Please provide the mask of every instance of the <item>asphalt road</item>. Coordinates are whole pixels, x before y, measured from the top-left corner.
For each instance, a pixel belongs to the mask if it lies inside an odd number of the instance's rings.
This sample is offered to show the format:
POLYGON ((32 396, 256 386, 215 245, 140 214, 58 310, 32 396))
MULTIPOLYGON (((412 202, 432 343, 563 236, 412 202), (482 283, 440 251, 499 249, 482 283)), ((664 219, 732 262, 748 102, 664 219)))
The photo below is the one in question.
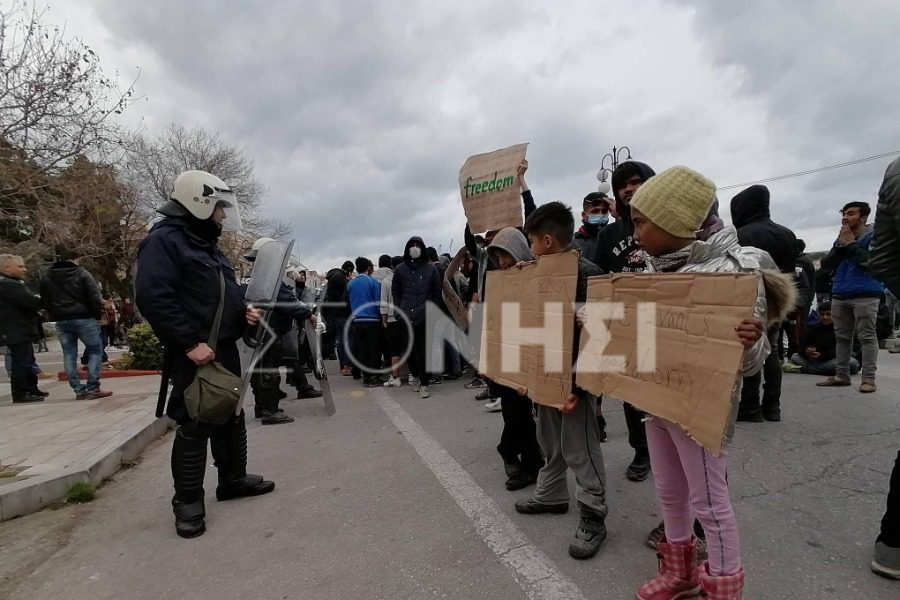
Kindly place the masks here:
MULTIPOLYGON (((610 438, 603 448, 609 479, 609 539, 595 559, 578 563, 567 555, 566 548, 577 522, 577 511, 561 516, 525 516, 514 513, 513 502, 532 491, 508 492, 496 445, 501 427, 500 414, 486 414, 459 381, 434 387, 432 399, 422 400, 408 389, 366 391, 347 378, 336 378, 337 414, 329 418, 318 400, 285 402, 296 423, 270 427, 250 426, 250 469, 277 481, 276 492, 263 497, 220 503, 214 500, 215 470, 209 466, 207 482, 208 533, 192 541, 176 537, 169 504, 172 489, 168 468, 170 435, 148 450, 139 465, 117 475, 90 504, 49 510, 0 525, 0 599, 190 598, 194 599, 523 598, 633 598, 636 588, 656 571, 656 557, 644 544, 645 534, 659 521, 651 481, 634 484, 623 477, 630 455, 620 403, 605 401, 610 438)), ((851 388, 824 390, 814 387, 816 377, 784 376, 784 423, 739 424, 731 451, 730 480, 741 531, 747 580, 746 599, 900 599, 900 585, 873 576, 867 567, 885 499, 889 473, 900 444, 900 355, 880 355, 879 393, 863 396, 851 388)))

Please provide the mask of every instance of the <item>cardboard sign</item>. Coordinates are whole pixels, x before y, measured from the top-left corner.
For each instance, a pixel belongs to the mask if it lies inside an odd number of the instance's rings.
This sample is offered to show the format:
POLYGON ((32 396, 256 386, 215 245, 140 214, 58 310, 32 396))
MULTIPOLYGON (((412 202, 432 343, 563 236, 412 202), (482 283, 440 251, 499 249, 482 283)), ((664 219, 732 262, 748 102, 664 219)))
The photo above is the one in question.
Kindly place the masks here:
POLYGON ((498 383, 514 388, 524 387, 533 401, 544 405, 560 407, 571 392, 573 379, 574 319, 574 302, 577 280, 578 256, 576 252, 539 257, 536 263, 523 268, 487 272, 485 314, 482 329, 480 364, 479 370, 498 383))
POLYGON ((674 273, 670 274, 622 274, 589 279, 585 329, 582 333, 576 384, 595 394, 607 394, 649 413, 678 424, 700 445, 718 455, 732 424, 732 397, 740 375, 744 350, 734 330, 744 319, 751 318, 758 291, 759 276, 755 274, 720 273, 674 273))
POLYGON ((460 170, 459 179, 460 191, 464 209, 470 229, 475 234, 505 227, 519 227, 523 225, 523 209, 516 177, 517 168, 526 155, 527 142, 485 154, 474 155, 468 158, 460 170))

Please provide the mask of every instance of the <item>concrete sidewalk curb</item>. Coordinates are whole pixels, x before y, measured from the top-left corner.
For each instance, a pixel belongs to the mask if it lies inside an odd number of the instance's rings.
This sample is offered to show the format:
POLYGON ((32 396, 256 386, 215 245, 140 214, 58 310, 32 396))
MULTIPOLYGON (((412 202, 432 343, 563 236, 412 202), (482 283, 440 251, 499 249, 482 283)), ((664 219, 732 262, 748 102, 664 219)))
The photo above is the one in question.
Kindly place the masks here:
POLYGON ((68 490, 75 484, 80 482, 89 483, 96 486, 122 468, 122 463, 137 459, 148 445, 165 434, 173 422, 167 417, 157 418, 152 413, 128 429, 118 434, 86 458, 80 465, 76 465, 65 473, 55 473, 30 477, 20 481, 0 486, 0 522, 35 512, 64 498, 68 490))

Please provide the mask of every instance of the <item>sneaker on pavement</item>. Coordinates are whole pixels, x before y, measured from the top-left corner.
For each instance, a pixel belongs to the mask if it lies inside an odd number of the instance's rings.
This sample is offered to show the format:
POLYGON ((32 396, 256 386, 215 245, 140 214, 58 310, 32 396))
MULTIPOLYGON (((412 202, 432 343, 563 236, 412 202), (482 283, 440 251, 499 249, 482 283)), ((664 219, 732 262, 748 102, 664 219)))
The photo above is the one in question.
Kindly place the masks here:
POLYGON ((113 392, 104 390, 97 389, 97 390, 88 391, 82 394, 80 398, 76 396, 77 399, 81 399, 92 400, 103 398, 113 395, 113 392))
POLYGON ((43 402, 45 399, 43 395, 31 394, 26 394, 21 396, 13 398, 12 403, 30 403, 43 402))
POLYGON ((564 514, 569 511, 569 502, 549 504, 538 501, 532 498, 526 499, 515 501, 515 510, 522 514, 564 514))
POLYGON ((522 489, 536 483, 538 474, 522 471, 517 474, 508 478, 505 484, 507 490, 514 491, 522 489))
POLYGON ((834 376, 835 377, 828 377, 827 379, 817 382, 816 385, 820 387, 840 387, 851 386, 851 380, 843 378, 834 376))
POLYGON ((489 402, 484 405, 484 410, 488 412, 502 412, 502 404, 500 398, 496 398, 489 402))
POLYGON ((475 396, 475 400, 477 401, 490 400, 492 397, 489 390, 485 389, 475 396))
POLYGON ((870 566, 872 571, 881 576, 892 579, 900 580, 900 548, 892 548, 880 541, 875 543, 873 558, 870 566))
POLYGON ((294 422, 294 418, 280 410, 274 413, 263 413, 261 420, 261 425, 270 425, 291 423, 294 422))
POLYGON ((573 540, 570 544, 568 550, 571 557, 580 560, 584 560, 594 557, 607 536, 607 530, 603 518, 595 516, 582 516, 581 518, 573 540))
POLYGON ((344 376, 352 376, 353 372, 351 367, 344 367, 342 368, 341 369, 341 375, 344 376))
POLYGON ((420 386, 419 388, 420 398, 425 399, 430 398, 431 394, 427 386, 420 386))
POLYGON ((486 387, 486 384, 483 379, 475 377, 469 382, 463 386, 467 389, 473 389, 486 387))
POLYGON ((299 390, 296 397, 298 399, 304 399, 319 398, 323 396, 322 392, 310 386, 310 387, 299 390))
POLYGON ((649 476, 651 471, 649 456, 639 456, 637 454, 628 467, 626 472, 626 476, 630 481, 639 482, 646 480, 649 476))
POLYGON ((874 380, 864 380, 861 384, 859 388, 859 392, 864 393, 874 393, 877 389, 876 385, 874 380))

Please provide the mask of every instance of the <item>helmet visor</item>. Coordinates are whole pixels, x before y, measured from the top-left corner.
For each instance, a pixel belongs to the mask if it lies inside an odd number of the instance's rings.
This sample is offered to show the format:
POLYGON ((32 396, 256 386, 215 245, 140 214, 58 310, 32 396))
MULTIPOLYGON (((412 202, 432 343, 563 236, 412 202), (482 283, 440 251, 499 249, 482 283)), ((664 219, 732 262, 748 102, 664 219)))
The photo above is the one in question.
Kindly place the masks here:
POLYGON ((216 208, 222 208, 224 211, 224 219, 222 222, 222 230, 234 232, 241 231, 242 225, 238 203, 235 194, 231 191, 216 190, 215 196, 216 200, 216 208))

